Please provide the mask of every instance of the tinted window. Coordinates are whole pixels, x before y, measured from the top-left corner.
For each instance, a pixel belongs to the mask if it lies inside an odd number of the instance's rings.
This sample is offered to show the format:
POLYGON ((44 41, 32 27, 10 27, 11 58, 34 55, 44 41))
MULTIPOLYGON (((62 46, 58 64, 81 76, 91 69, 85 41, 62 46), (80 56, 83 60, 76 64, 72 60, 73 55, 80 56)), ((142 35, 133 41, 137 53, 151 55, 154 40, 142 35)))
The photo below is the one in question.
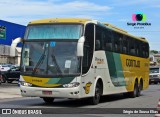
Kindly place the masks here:
POLYGON ((122 53, 127 54, 128 54, 129 42, 130 41, 126 39, 128 38, 124 37, 122 41, 122 53))
POLYGON ((141 56, 141 42, 139 40, 135 40, 135 55, 139 57, 141 56))
POLYGON ((150 73, 159 73, 159 68, 150 68, 150 73))
POLYGON ((113 48, 114 46, 114 52, 120 53, 122 50, 122 43, 123 35, 116 32, 114 32, 113 36, 114 34, 114 39, 113 46, 114 44, 113 48))
POLYGON ((92 24, 87 24, 85 31, 85 38, 84 49, 84 53, 82 65, 83 68, 82 71, 83 69, 82 73, 87 73, 91 65, 93 55, 94 43, 94 25, 92 24))
POLYGON ((103 49, 103 45, 102 47, 103 43, 102 45, 104 39, 105 31, 105 29, 101 27, 97 26, 96 27, 96 35, 95 46, 95 50, 102 50, 103 49))
POLYGON ((113 49, 113 38, 112 31, 107 29, 106 29, 104 35, 104 41, 103 39, 104 45, 104 49, 107 51, 112 51, 113 49))
POLYGON ((105 28, 104 27, 96 26, 96 35, 95 46, 96 46, 95 50, 100 50, 111 51, 113 52, 125 54, 139 57, 148 58, 149 56, 149 47, 148 43, 138 40, 133 37, 129 36, 127 36, 118 32, 105 28))

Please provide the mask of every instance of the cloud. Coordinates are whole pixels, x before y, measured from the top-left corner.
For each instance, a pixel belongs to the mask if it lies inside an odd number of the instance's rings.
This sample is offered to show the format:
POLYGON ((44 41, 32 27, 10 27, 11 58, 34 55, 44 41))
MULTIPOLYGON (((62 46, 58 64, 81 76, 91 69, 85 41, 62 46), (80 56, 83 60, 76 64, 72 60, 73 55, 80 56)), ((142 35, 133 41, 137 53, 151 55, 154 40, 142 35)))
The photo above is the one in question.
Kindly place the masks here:
POLYGON ((99 5, 92 2, 82 1, 63 2, 59 2, 62 0, 43 0, 38 1, 34 0, 27 0, 29 1, 23 0, 15 0, 17 1, 9 0, 1 0, 0 3, 0 8, 4 10, 1 10, 0 12, 0 16, 2 20, 7 20, 12 21, 12 20, 17 23, 20 23, 18 22, 25 24, 30 21, 32 20, 45 18, 60 17, 82 17, 89 18, 98 19, 102 16, 109 14, 110 9, 112 9, 111 7, 103 5, 99 5))

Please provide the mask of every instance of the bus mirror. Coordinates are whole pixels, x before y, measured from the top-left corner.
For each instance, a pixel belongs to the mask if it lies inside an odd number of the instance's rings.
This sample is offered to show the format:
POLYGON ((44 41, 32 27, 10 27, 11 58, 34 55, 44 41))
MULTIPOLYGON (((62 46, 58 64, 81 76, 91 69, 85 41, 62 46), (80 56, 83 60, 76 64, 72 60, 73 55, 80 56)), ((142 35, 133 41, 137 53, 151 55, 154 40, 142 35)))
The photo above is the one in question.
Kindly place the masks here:
POLYGON ((79 57, 83 57, 83 53, 84 43, 85 39, 83 35, 78 41, 77 48, 77 56, 79 57))
POLYGON ((16 51, 16 47, 18 43, 22 42, 23 39, 19 37, 15 39, 12 41, 12 43, 10 49, 10 57, 15 57, 16 51))

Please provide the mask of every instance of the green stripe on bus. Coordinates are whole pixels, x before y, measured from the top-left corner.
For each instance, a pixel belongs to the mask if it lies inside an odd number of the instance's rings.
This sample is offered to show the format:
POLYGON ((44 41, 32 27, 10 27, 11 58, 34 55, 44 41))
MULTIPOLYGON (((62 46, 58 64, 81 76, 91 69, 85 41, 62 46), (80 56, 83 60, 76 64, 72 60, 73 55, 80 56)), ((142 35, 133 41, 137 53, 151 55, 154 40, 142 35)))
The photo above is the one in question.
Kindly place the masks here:
POLYGON ((106 52, 106 56, 108 64, 108 67, 112 83, 115 85, 113 86, 126 86, 125 79, 124 81, 124 76, 122 66, 120 55, 121 54, 110 52, 106 52))
POLYGON ((64 78, 50 78, 48 82, 45 84, 67 84, 71 82, 75 77, 66 77, 64 78))
POLYGON ((48 82, 45 84, 58 84, 58 82, 59 82, 61 78, 50 78, 48 82))
POLYGON ((67 84, 71 82, 75 77, 64 77, 66 78, 61 78, 59 82, 57 83, 60 84, 67 84))

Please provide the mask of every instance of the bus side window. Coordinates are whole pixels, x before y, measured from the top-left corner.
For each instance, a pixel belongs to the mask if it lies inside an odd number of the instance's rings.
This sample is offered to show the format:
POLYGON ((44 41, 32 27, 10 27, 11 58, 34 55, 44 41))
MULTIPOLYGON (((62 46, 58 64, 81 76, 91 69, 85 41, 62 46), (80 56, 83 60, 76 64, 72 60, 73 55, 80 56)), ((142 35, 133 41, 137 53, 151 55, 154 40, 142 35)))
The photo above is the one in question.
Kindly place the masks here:
POLYGON ((135 42, 136 56, 140 57, 140 42, 141 41, 137 40, 135 42))
POLYGON ((82 67, 82 73, 87 73, 91 65, 92 60, 93 56, 94 41, 94 25, 92 24, 87 24, 86 27, 85 31, 85 35, 84 50, 84 54, 82 64, 83 69, 82 67))
POLYGON ((150 44, 146 43, 146 50, 145 48, 146 54, 146 58, 150 57, 149 56, 149 45, 150 44))
POLYGON ((135 56, 136 55, 135 52, 136 54, 135 45, 135 40, 130 37, 127 37, 129 41, 129 55, 135 56))
POLYGON ((130 50, 131 55, 135 55, 135 50, 136 49, 132 48, 130 50))
POLYGON ((122 53, 127 54, 128 54, 128 41, 126 37, 127 36, 123 36, 122 43, 122 53))
POLYGON ((123 35, 116 32, 114 32, 114 51, 118 53, 120 53, 122 50, 122 43, 123 35))
POLYGON ((142 43, 142 51, 141 49, 142 53, 142 57, 144 58, 148 58, 149 56, 149 47, 148 43, 142 43))
POLYGON ((111 51, 112 51, 112 43, 106 43, 105 45, 105 49, 111 51))
POLYGON ((104 47, 105 51, 112 51, 113 49, 113 42, 112 44, 113 40, 112 31, 107 29, 106 28, 104 35, 104 41, 103 39, 104 43, 104 47))
POLYGON ((104 35, 104 33, 103 28, 102 28, 98 26, 96 26, 96 33, 95 46, 95 51, 98 50, 102 50, 103 49, 102 44, 103 39, 104 35))
POLYGON ((118 52, 119 50, 118 43, 116 41, 114 44, 115 52, 118 52))
POLYGON ((127 49, 124 45, 123 48, 123 53, 127 54, 125 53, 127 53, 127 49))
POLYGON ((101 45, 100 40, 97 39, 95 43, 95 50, 97 50, 101 49, 101 45))

